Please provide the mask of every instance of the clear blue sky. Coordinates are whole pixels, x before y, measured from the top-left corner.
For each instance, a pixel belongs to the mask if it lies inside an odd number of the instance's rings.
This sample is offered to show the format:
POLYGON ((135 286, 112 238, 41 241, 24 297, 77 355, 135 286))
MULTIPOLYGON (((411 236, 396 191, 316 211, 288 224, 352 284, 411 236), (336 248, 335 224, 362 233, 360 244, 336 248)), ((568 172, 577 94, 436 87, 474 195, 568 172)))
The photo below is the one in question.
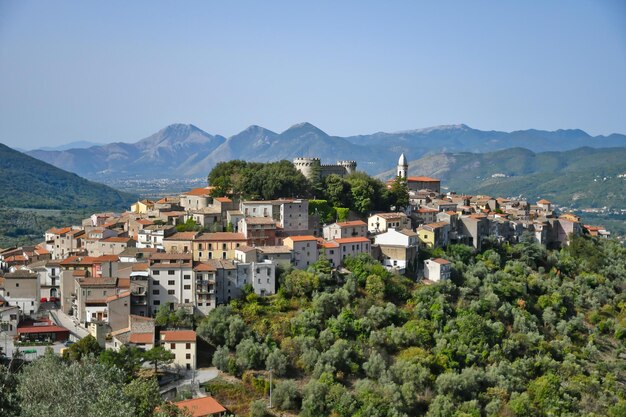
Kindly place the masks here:
POLYGON ((403 130, 442 124, 464 123, 485 130, 582 128, 592 134, 626 133, 626 3, 622 1, 465 1, 451 2, 383 1, 307 1, 201 1, 152 2, 132 1, 0 1, 0 143, 27 149, 82 140, 101 142, 138 140, 173 122, 192 123, 211 133, 230 136, 254 123, 279 132, 298 122, 309 121, 334 136, 403 130))

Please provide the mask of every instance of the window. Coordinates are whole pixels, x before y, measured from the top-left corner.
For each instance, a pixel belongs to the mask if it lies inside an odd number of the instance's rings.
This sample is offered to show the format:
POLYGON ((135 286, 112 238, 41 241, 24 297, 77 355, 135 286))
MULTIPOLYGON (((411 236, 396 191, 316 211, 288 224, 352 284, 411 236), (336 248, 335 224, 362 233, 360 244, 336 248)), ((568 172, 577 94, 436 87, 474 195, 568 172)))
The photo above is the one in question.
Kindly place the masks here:
POLYGON ((175 285, 175 280, 168 280, 168 285, 175 285))
POLYGON ((155 270, 151 273, 154 275, 160 275, 160 271, 159 270, 155 270))
POLYGON ((187 305, 189 303, 189 299, 185 299, 184 301, 187 305))
POLYGON ((186 355, 186 359, 189 359, 187 360, 191 359, 191 354, 187 353, 186 355))
POLYGON ((228 258, 227 257, 227 253, 225 252, 223 252, 222 257, 224 259, 228 258))
POLYGON ((186 290, 190 290, 191 289, 191 285, 184 285, 184 289, 186 290))
POLYGON ((175 350, 176 348, 176 344, 174 343, 170 343, 170 349, 175 350))
POLYGON ((174 275, 175 273, 175 271, 173 270, 168 270, 168 275, 174 275))
POLYGON ((16 287, 19 287, 19 283, 16 283, 16 287))
POLYGON ((153 285, 159 285, 159 280, 153 279, 153 285))
POLYGON ((153 300, 153 305, 160 305, 160 300, 153 300))
POLYGON ((184 278, 186 280, 190 279, 191 277, 191 275, 184 275, 183 279, 184 278))
POLYGON ((160 294, 160 290, 158 289, 153 289, 153 295, 158 295, 160 294))
POLYGON ((225 250, 227 249, 227 244, 223 243, 225 244, 222 244, 222 249, 225 250))
POLYGON ((173 295, 175 294, 175 290, 168 290, 168 295, 173 295))
POLYGON ((186 343, 186 348, 187 350, 191 349, 191 343, 186 343))
POLYGON ((212 249, 213 251, 212 245, 210 242, 207 247, 207 250, 211 251, 212 249))

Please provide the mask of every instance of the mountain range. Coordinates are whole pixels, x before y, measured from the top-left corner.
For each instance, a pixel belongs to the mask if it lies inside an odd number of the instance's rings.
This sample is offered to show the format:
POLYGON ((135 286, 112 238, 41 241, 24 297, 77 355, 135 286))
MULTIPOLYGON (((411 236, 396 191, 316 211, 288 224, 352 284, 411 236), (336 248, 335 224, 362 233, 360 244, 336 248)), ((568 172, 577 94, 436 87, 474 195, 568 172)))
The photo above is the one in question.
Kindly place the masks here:
POLYGON ((371 134, 345 137, 331 136, 309 123, 299 123, 280 133, 254 125, 231 137, 210 134, 191 124, 173 124, 146 138, 134 143, 117 142, 104 145, 60 150, 32 150, 27 154, 63 169, 91 179, 103 180, 117 178, 170 178, 203 177, 219 162, 234 159, 253 161, 272 161, 303 156, 315 156, 321 158, 323 163, 334 163, 338 160, 357 160, 358 169, 375 175, 395 166, 401 152, 414 160, 433 154, 455 152, 467 152, 480 153, 518 147, 528 149, 533 152, 564 151, 586 146, 597 148, 619 147, 626 146, 626 135, 592 136, 579 129, 550 131, 532 129, 510 132, 476 130, 464 124, 442 126, 392 133, 379 132, 371 134))

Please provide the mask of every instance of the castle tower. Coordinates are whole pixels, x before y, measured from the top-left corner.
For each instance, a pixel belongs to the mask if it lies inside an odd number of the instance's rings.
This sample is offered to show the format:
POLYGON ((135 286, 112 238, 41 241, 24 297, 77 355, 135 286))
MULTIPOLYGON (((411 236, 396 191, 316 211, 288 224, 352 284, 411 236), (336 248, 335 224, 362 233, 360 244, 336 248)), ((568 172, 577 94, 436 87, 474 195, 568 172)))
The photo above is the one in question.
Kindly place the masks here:
POLYGON ((320 168, 321 166, 321 162, 319 158, 311 158, 302 157, 296 158, 293 161, 295 168, 302 172, 305 177, 310 180, 315 174, 319 175, 320 168))
POLYGON ((406 180, 408 173, 408 163, 404 153, 402 153, 399 159, 397 167, 397 176, 401 178, 405 178, 406 180))
POLYGON ((355 161, 337 161, 337 166, 343 167, 344 168, 346 173, 345 175, 349 175, 355 172, 356 172, 357 162, 355 161))

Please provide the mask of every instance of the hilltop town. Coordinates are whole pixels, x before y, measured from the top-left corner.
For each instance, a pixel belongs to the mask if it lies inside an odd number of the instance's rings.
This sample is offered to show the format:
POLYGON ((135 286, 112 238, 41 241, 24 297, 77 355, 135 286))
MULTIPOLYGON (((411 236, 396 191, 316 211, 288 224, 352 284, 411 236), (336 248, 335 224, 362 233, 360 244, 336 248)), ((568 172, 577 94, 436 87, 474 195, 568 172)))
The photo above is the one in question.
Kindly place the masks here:
MULTIPOLYGON (((43 354, 43 346, 52 346, 60 354, 81 340, 93 337, 101 349, 115 350, 134 347, 147 351, 161 348, 171 354, 164 365, 188 383, 206 382, 201 370, 212 364, 202 360, 206 343, 196 332, 193 320, 181 325, 190 316, 200 320, 218 307, 251 297, 271 297, 279 292, 281 273, 297 270, 305 271, 326 263, 332 275, 346 272, 350 262, 365 255, 394 275, 427 285, 450 280, 454 264, 440 255, 443 249, 459 244, 478 254, 487 247, 531 241, 548 249, 566 248, 575 237, 585 235, 608 238, 611 234, 601 226, 585 225, 581 217, 562 212, 545 198, 536 202, 442 191, 441 182, 435 178, 408 175, 408 161, 402 153, 395 174, 384 186, 406 194, 384 210, 363 211, 334 207, 330 216, 321 212, 330 205, 327 201, 289 196, 266 200, 249 200, 216 183, 172 196, 137 201, 125 213, 95 213, 76 225, 63 225, 47 230, 41 244, 0 250, 0 317, 4 338, 4 354, 9 357, 25 349, 35 357, 43 354), (167 316, 170 311, 182 319, 174 324, 167 316)), ((318 158, 296 158, 292 165, 312 183, 353 174, 357 169, 355 161, 339 161, 334 165, 322 165, 318 158)), ((200 397, 210 402, 211 415, 223 415, 227 409, 210 397, 200 397)), ((192 406, 194 400, 179 406, 192 406)))

